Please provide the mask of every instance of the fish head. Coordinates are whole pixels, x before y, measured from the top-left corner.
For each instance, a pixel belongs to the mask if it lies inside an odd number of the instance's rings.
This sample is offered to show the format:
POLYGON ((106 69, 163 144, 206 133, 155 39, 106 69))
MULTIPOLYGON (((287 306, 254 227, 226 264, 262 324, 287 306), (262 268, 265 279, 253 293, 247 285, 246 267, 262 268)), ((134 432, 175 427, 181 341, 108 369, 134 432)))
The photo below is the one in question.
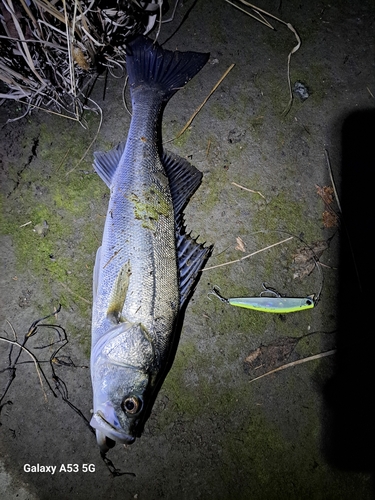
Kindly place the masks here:
POLYGON ((102 452, 106 453, 115 443, 132 444, 140 434, 146 410, 146 402, 153 385, 151 373, 154 356, 153 348, 142 325, 138 324, 122 323, 109 330, 96 345, 92 351, 91 360, 91 368, 94 404, 93 415, 90 424, 96 431, 97 441, 102 452))

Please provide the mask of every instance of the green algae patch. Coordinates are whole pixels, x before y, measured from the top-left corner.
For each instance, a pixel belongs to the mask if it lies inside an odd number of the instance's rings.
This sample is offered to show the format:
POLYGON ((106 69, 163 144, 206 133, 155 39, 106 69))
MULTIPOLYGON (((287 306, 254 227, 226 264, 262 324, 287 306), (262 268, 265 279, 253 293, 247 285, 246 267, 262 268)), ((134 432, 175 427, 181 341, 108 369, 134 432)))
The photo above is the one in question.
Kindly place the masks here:
POLYGON ((198 191, 197 195, 200 199, 201 212, 205 213, 209 213, 215 210, 215 209, 221 200, 222 194, 224 191, 228 182, 228 173, 225 168, 221 167, 222 168, 214 168, 212 171, 205 175, 204 180, 205 185, 198 191))
POLYGON ((276 462, 283 463, 286 443, 275 426, 267 422, 260 410, 253 408, 253 411, 248 415, 247 422, 243 422, 240 430, 237 434, 237 439, 231 439, 223 442, 223 459, 233 470, 226 471, 230 476, 237 470, 246 467, 252 478, 265 487, 272 483, 274 472, 266 465, 272 456, 272 463, 276 462))
POLYGON ((217 375, 216 364, 224 359, 218 354, 215 349, 210 351, 206 349, 202 350, 198 348, 195 341, 180 344, 175 360, 170 372, 164 382, 161 392, 167 395, 174 409, 173 411, 184 415, 184 419, 194 420, 203 417, 208 413, 225 414, 230 408, 232 396, 230 390, 226 389, 226 384, 231 382, 229 375, 223 378, 222 373, 218 379, 217 375))
MULTIPOLYGON (((198 351, 195 342, 186 342, 180 344, 177 354, 170 372, 166 378, 163 385, 163 390, 173 402, 177 409, 186 415, 194 418, 199 412, 196 399, 197 395, 194 390, 189 390, 186 386, 185 376, 188 371, 190 365, 193 363, 195 371, 199 371, 199 367, 204 368, 207 364, 209 358, 198 351)), ((201 384, 198 392, 206 392, 208 388, 207 384, 201 384)))
POLYGON ((9 165, 9 178, 18 181, 8 193, 1 195, 4 208, 2 212, 1 232, 11 237, 17 259, 16 272, 32 278, 48 300, 61 304, 63 308, 75 308, 87 319, 90 313, 92 289, 92 272, 96 250, 100 243, 101 235, 100 226, 104 219, 99 216, 105 212, 102 201, 106 188, 85 161, 67 175, 68 170, 78 163, 90 141, 90 136, 81 126, 68 124, 63 120, 50 120, 46 119, 46 123, 37 127, 35 123, 26 127, 23 139, 25 148, 20 159, 9 165), (33 149, 34 156, 28 157, 27 145, 34 144, 33 149))
POLYGON ((155 184, 143 193, 142 199, 135 194, 132 194, 128 197, 134 208, 134 218, 142 221, 142 226, 155 232, 156 227, 156 223, 159 219, 160 216, 170 217, 173 213, 173 208, 171 203, 155 184))
MULTIPOLYGON (((11 236, 17 257, 17 272, 22 273, 26 271, 30 273, 43 289, 45 295, 58 302, 64 307, 69 307, 72 297, 78 299, 82 312, 87 313, 91 298, 91 276, 86 276, 93 267, 86 264, 89 259, 79 261, 75 256, 80 252, 72 250, 73 241, 85 249, 88 242, 86 238, 79 239, 78 237, 69 242, 71 231, 70 226, 66 224, 66 220, 45 206, 35 206, 27 218, 33 223, 23 227, 8 221, 3 226, 3 232, 11 236), (34 221, 38 223, 42 221, 47 221, 48 231, 45 236, 37 234, 33 228, 34 221)), ((90 248, 90 253, 93 257, 93 252, 90 248)))
POLYGON ((275 236, 268 236, 272 233, 279 232, 280 234, 303 235, 303 239, 307 241, 313 241, 321 236, 319 228, 314 220, 310 219, 305 212, 305 207, 302 201, 295 201, 285 192, 281 192, 275 196, 266 204, 262 205, 253 217, 253 226, 255 231, 263 232, 267 236, 270 241, 275 236))
POLYGON ((173 139, 173 143, 176 147, 181 148, 183 148, 187 143, 191 135, 192 131, 192 127, 188 127, 181 135, 176 135, 180 133, 180 129, 171 134, 173 134, 175 138, 173 139))
POLYGON ((231 111, 228 105, 224 105, 218 102, 217 102, 210 104, 210 114, 218 120, 223 121, 225 121, 228 117, 228 116, 231 111))

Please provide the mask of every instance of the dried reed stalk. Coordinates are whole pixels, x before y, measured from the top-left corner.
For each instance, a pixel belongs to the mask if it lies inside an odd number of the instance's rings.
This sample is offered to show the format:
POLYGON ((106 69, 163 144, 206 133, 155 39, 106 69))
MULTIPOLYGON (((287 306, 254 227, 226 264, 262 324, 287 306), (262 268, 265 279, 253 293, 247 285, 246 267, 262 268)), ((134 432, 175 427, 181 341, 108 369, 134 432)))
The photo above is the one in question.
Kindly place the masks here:
POLYGON ((144 10, 137 0, 124 1, 120 11, 116 0, 0 0, 0 105, 7 99, 16 100, 26 106, 24 115, 34 108, 44 109, 80 121, 84 109, 91 106, 87 100, 91 87, 98 73, 125 64, 125 44, 130 35, 147 31, 153 23, 163 1, 157 0, 150 5, 153 10, 144 10))

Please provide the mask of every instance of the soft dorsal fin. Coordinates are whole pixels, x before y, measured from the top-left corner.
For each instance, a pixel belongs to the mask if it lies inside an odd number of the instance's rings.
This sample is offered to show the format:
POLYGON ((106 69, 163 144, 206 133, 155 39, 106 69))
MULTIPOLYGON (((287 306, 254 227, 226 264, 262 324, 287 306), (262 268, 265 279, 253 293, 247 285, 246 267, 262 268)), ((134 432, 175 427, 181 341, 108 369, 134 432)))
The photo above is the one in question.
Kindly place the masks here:
POLYGON ((126 143, 122 142, 110 151, 106 152, 94 152, 94 163, 93 165, 95 170, 100 177, 106 184, 110 188, 112 184, 112 180, 125 148, 126 143))
POLYGON ((169 152, 164 151, 162 155, 161 160, 167 175, 175 213, 177 217, 186 205, 200 184, 202 177, 202 173, 187 161, 187 160, 169 152))

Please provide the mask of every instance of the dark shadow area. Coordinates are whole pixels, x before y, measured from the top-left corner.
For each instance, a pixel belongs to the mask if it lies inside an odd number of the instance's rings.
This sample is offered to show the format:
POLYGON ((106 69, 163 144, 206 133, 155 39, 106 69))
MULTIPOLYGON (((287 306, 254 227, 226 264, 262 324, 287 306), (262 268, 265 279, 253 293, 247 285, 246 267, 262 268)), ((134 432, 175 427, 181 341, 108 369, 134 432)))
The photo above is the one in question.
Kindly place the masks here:
POLYGON ((372 303, 375 278, 375 251, 374 247, 375 225, 375 110, 358 110, 344 119, 341 136, 341 152, 342 179, 340 200, 342 207, 339 285, 337 351, 334 374, 324 388, 325 407, 328 417, 323 436, 323 451, 330 464, 343 470, 374 473, 375 441, 375 330, 374 324, 375 307, 372 303))

